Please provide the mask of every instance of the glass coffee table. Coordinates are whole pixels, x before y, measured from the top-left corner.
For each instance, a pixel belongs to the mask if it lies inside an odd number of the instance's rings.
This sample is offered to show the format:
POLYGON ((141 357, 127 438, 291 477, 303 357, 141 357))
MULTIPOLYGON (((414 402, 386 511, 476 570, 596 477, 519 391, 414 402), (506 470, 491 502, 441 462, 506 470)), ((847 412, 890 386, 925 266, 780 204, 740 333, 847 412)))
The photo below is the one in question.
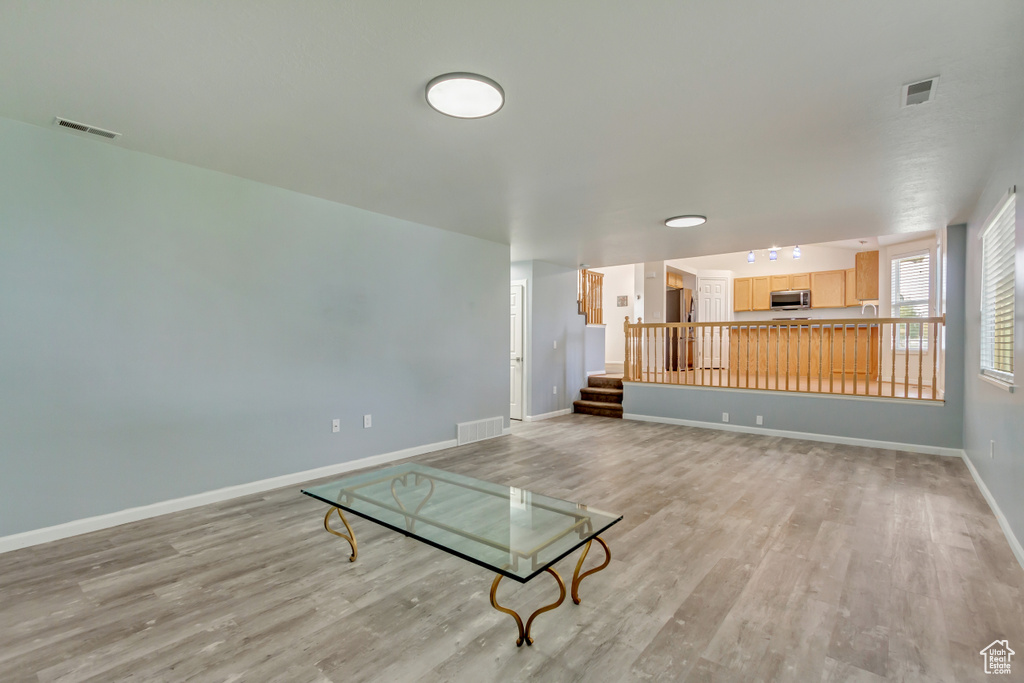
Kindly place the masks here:
POLYGON ((584 505, 408 462, 305 489, 301 492, 332 506, 324 517, 325 530, 348 541, 351 547, 350 561, 356 561, 358 550, 355 536, 343 510, 354 514, 445 551, 497 573, 489 592, 492 607, 513 617, 518 627, 517 646, 532 644, 531 627, 537 615, 560 606, 566 597, 566 585, 552 565, 582 547, 571 584, 572 602, 580 604, 579 585, 585 577, 605 568, 611 560, 610 551, 600 534, 621 520, 622 516, 596 510, 584 505), (552 576, 560 588, 559 600, 536 610, 524 623, 519 614, 498 604, 496 594, 501 579, 505 577, 524 583, 546 572, 552 576), (605 562, 581 573, 584 561, 594 540, 605 550, 605 562), (345 531, 331 527, 332 515, 343 523, 345 531))

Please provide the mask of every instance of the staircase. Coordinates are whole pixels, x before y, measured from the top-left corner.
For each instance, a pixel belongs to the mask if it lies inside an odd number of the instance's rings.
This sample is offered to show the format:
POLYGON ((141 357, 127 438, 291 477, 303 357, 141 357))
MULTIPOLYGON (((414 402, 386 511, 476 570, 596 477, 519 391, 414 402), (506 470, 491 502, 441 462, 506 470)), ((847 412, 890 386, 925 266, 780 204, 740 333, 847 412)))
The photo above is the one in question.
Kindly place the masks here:
POLYGON ((622 418, 623 412, 623 388, 622 380, 617 377, 599 375, 588 377, 588 387, 581 389, 581 399, 574 402, 574 412, 577 413, 616 418, 622 418))

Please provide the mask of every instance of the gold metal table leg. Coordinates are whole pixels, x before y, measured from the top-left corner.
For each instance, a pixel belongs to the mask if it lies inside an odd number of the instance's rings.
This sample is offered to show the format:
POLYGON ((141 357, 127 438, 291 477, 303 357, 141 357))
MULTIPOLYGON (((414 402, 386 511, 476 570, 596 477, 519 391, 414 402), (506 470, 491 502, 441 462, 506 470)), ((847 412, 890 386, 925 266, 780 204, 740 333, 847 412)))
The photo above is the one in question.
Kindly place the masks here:
POLYGON ((325 516, 324 521, 324 526, 327 531, 348 541, 352 549, 352 553, 350 557, 350 562, 354 562, 358 555, 356 540, 353 532, 349 524, 343 514, 341 509, 336 507, 331 507, 325 516), (343 523, 348 533, 346 534, 331 528, 329 522, 331 515, 336 512, 343 523))
POLYGON ((532 645, 534 641, 530 635, 531 627, 536 617, 542 613, 557 608, 564 600, 566 596, 565 584, 558 573, 554 569, 549 567, 545 571, 551 574, 559 585, 560 595, 557 601, 542 607, 533 612, 526 622, 525 627, 521 618, 515 611, 499 605, 496 598, 496 592, 503 575, 498 574, 492 584, 490 595, 490 601, 492 606, 499 611, 509 614, 515 619, 518 629, 518 638, 515 645, 521 646, 525 640, 527 645, 532 645))
POLYGON ((609 547, 601 538, 596 536, 585 545, 575 569, 571 586, 571 594, 573 602, 578 605, 582 602, 578 594, 579 585, 585 577, 602 570, 607 567, 610 562, 611 556, 609 547), (594 539, 604 548, 606 555, 604 563, 585 572, 580 575, 580 571, 593 541, 594 539))

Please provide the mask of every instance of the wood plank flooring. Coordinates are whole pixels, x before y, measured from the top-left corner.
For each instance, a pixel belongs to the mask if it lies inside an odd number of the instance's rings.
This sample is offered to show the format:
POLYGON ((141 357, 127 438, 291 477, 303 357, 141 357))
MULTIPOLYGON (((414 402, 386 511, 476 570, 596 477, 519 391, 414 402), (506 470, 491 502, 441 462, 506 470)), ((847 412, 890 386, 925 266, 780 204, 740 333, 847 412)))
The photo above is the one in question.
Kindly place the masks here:
MULTIPOLYGON (((519 681, 985 681, 979 650, 997 638, 1024 653, 1024 573, 960 459, 568 414, 555 420, 514 426, 513 435, 417 458, 427 464, 620 512, 626 517, 606 535, 614 557, 608 568, 583 581, 580 607, 567 602, 534 622, 535 646, 515 648, 515 623, 487 603, 492 575, 479 567, 359 518, 351 520, 359 543, 359 559, 350 564, 348 544, 322 530, 324 506, 291 487, 0 555, 0 681, 519 681)), ((504 580, 498 599, 525 614, 558 596, 554 582, 545 575, 524 586, 504 580)), ((571 577, 575 555, 556 565, 563 578, 571 577)), ((1020 662, 1007 680, 1024 680, 1024 654, 1020 662)), ((604 559, 596 548, 587 565, 604 559)))

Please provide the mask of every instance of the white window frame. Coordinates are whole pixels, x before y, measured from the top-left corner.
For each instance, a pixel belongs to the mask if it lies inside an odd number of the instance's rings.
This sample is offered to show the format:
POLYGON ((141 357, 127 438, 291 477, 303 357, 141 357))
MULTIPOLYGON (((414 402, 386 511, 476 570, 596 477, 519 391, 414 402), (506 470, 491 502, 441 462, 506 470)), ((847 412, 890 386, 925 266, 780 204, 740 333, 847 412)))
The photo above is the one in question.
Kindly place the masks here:
MULTIPOLYGON (((890 317, 912 321, 914 316, 903 317, 897 314, 898 306, 892 304, 898 290, 898 268, 897 277, 893 278, 893 266, 897 261, 922 256, 928 257, 928 296, 926 300, 915 300, 910 303, 917 303, 924 302, 926 306, 926 313, 924 317, 929 317, 933 309, 932 301, 935 295, 935 288, 934 275, 936 266, 935 261, 935 255, 931 247, 890 255, 889 263, 890 279, 890 317)), ((930 340, 925 337, 929 326, 923 323, 918 325, 918 338, 908 340, 911 322, 906 325, 907 334, 897 334, 896 352, 906 353, 909 345, 911 351, 918 351, 919 345, 923 346, 923 352, 927 353, 931 345, 930 340)))
POLYGON ((1010 255, 1014 268, 1014 283, 1011 293, 1011 304, 1016 308, 1016 270, 1015 266, 1016 250, 1015 230, 1016 214, 1015 186, 1002 198, 987 220, 980 235, 982 256, 980 310, 981 318, 979 326, 980 341, 979 374, 982 379, 1012 392, 1014 388, 1014 374, 1013 361, 1017 346, 1015 336, 1015 319, 1011 316, 1012 349, 1011 354, 1011 371, 1007 372, 990 366, 986 367, 986 358, 993 355, 992 351, 986 352, 994 343, 994 329, 990 329, 986 311, 987 297, 990 293, 986 291, 987 269, 985 242, 992 229, 998 225, 1005 212, 1009 210, 1014 213, 1010 221, 1011 240, 1010 255))

